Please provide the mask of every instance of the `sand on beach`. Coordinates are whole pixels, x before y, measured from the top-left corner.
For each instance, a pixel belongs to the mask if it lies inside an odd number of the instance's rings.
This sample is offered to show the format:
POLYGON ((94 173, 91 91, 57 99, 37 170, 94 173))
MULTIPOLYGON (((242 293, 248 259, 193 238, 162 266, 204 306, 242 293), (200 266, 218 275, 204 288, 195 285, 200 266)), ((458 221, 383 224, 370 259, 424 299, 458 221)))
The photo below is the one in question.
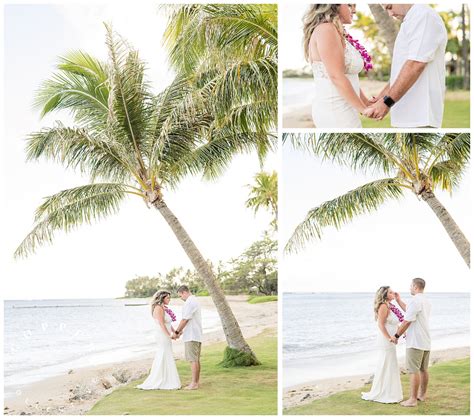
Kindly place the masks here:
MULTIPOLYGON (((371 374, 340 377, 337 377, 301 384, 283 389, 283 408, 286 409, 306 404, 342 391, 358 389, 371 382, 371 374)), ((470 355, 470 347, 460 347, 440 350, 435 350, 431 352, 430 365, 442 362, 465 358, 470 355)), ((402 361, 400 370, 402 374, 406 373, 402 361)))
MULTIPOLYGON (((21 388, 21 393, 4 401, 4 414, 18 415, 23 414, 62 414, 73 415, 86 413, 96 402, 122 384, 121 380, 128 382, 139 378, 147 374, 152 362, 154 354, 150 354, 139 359, 108 364, 98 365, 72 370, 68 374, 50 378, 21 388)), ((250 338, 259 334, 267 329, 277 330, 277 302, 270 302, 258 304, 248 304, 246 296, 228 296, 227 299, 241 327, 243 333, 246 338, 250 338)), ((222 330, 204 334, 204 346, 219 342, 225 341, 225 336, 222 330)), ((184 359, 184 343, 176 340, 173 344, 173 350, 176 359, 184 359)), ((214 310, 215 307, 210 297, 198 297, 202 308, 214 310)), ((184 303, 180 300, 173 300, 173 306, 180 306, 184 303)))

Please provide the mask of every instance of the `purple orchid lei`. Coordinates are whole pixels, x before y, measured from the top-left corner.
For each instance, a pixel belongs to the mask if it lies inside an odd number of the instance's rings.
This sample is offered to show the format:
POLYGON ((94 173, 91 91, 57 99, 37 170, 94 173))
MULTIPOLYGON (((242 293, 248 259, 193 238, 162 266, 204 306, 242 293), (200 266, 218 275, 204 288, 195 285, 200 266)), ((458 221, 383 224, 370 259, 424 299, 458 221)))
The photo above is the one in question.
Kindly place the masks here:
POLYGON ((175 322, 177 318, 176 317, 176 316, 172 310, 170 308, 166 307, 165 306, 165 311, 171 318, 173 323, 174 322, 175 322))
POLYGON ((350 44, 360 53, 364 62, 364 68, 366 72, 367 72, 373 68, 372 59, 371 57, 367 51, 359 42, 360 41, 355 40, 350 34, 346 33, 345 37, 350 44))
POLYGON ((395 314, 400 322, 402 322, 404 321, 404 317, 402 313, 396 306, 391 303, 389 303, 389 307, 391 311, 395 314))

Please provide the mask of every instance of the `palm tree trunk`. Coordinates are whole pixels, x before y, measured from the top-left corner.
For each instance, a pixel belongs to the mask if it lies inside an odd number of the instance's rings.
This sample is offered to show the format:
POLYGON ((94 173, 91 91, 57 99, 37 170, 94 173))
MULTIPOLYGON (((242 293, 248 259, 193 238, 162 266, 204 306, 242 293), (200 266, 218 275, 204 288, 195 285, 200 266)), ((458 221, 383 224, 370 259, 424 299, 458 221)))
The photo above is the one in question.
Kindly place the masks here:
POLYGON ((389 15, 380 4, 369 4, 369 7, 372 13, 380 31, 386 42, 391 56, 393 56, 393 51, 396 38, 399 30, 393 18, 392 19, 389 15))
POLYGON ((464 235, 459 227, 446 209, 437 198, 432 191, 426 190, 421 193, 422 198, 431 208, 441 222, 459 252, 469 267, 470 267, 470 243, 464 235))
POLYGON ((248 354, 254 361, 251 365, 255 365, 259 363, 254 353, 243 337, 240 327, 236 319, 214 274, 208 264, 190 237, 177 218, 163 200, 158 200, 153 204, 163 217, 171 228, 182 247, 190 259, 198 273, 202 278, 217 309, 229 348, 241 352, 248 354))

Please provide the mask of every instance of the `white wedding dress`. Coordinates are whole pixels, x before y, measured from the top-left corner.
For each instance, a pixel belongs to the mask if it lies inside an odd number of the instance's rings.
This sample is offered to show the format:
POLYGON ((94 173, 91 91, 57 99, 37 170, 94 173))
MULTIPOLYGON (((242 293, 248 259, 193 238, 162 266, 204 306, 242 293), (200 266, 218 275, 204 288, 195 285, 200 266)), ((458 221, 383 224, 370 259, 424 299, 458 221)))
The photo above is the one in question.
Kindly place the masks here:
MULTIPOLYGON (((376 343, 379 352, 377 364, 370 392, 362 393, 362 399, 372 401, 383 403, 399 403, 403 398, 401 382, 396 350, 396 345, 390 342, 382 333, 378 327, 378 333, 376 343)), ((388 333, 392 336, 396 333, 399 323, 398 319, 394 313, 390 311, 385 325, 388 333)))
MULTIPOLYGON (((157 349, 150 373, 149 375, 143 383, 137 386, 137 388, 145 390, 156 390, 154 389, 170 390, 181 389, 181 384, 172 350, 172 340, 165 334, 157 321, 155 319, 156 327, 157 349)), ((164 316, 166 328, 171 332, 171 327, 172 319, 166 311, 164 316)))
MULTIPOLYGON (((358 128, 362 127, 358 111, 349 104, 339 93, 336 87, 332 82, 322 61, 313 61, 312 66, 315 88, 315 94, 312 105, 312 116, 314 124, 318 128, 358 128)), ((359 73, 364 69, 364 62, 359 52, 345 39, 345 74, 358 96, 360 94, 359 73)))

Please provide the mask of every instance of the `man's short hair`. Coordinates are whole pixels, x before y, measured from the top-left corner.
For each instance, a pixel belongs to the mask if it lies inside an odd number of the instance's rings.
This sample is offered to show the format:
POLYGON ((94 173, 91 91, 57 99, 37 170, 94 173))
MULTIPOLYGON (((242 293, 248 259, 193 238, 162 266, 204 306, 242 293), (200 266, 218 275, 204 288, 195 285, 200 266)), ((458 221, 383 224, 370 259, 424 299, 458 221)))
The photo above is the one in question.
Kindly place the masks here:
POLYGON ((413 284, 419 289, 424 290, 425 286, 425 280, 424 280, 421 278, 414 278, 412 281, 413 284))
POLYGON ((185 285, 181 285, 177 290, 177 293, 188 292, 190 292, 189 287, 185 285))

